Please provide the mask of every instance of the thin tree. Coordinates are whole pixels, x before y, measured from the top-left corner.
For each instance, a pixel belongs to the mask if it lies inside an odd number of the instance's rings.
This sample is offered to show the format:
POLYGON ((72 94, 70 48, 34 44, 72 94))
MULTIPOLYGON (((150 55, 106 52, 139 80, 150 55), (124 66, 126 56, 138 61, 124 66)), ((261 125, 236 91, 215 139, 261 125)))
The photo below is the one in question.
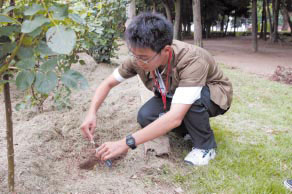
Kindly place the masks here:
MULTIPOLYGON (((10 192, 14 192, 15 187, 15 183, 14 178, 15 173, 14 154, 13 134, 13 128, 12 109, 10 93, 9 76, 9 74, 5 73, 4 72, 3 79, 5 81, 4 86, 4 91, 3 89, 4 94, 4 98, 6 117, 6 129, 7 149, 8 171, 8 187, 10 192)), ((10 6, 15 6, 15 2, 14 0, 10 0, 10 6)), ((4 0, 0 0, 0 10, 4 4, 4 0)), ((13 10, 9 12, 10 17, 13 17, 13 10)))
POLYGON ((257 34, 258 32, 257 17, 257 0, 253 0, 252 3, 252 28, 253 50, 255 52, 259 51, 258 50, 257 34))
POLYGON ((202 32, 201 15, 201 11, 200 0, 192 0, 193 15, 194 29, 194 44, 200 47, 203 47, 202 36, 202 32))
POLYGON ((175 15, 174 30, 174 39, 179 39, 180 36, 179 36, 181 21, 180 23, 181 13, 181 0, 175 0, 175 15))
POLYGON ((126 28, 128 26, 132 19, 136 14, 136 4, 135 0, 131 0, 130 4, 128 4, 127 11, 127 16, 128 18, 125 24, 126 28))
POLYGON ((278 26, 279 16, 280 4, 280 0, 276 0, 274 1, 273 12, 274 17, 273 20, 273 30, 271 38, 272 43, 273 42, 277 42, 279 37, 278 34, 278 26))
POLYGON ((163 0, 162 3, 166 13, 167 18, 171 23, 172 21, 171 12, 169 4, 169 1, 167 0, 163 0))
POLYGON ((270 26, 270 30, 269 28, 270 34, 270 38, 271 40, 271 35, 273 31, 273 26, 272 17, 270 9, 269 5, 270 7, 270 4, 268 0, 264 0, 266 5, 266 8, 269 20, 270 26))

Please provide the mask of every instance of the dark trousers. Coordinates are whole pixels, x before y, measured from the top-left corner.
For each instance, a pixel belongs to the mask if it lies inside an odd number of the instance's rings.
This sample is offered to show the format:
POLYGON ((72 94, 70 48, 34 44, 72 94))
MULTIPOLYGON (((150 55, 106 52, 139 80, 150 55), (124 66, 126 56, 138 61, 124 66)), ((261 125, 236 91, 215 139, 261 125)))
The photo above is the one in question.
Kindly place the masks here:
MULTIPOLYGON (((201 92, 201 98, 194 102, 189 110, 186 114, 180 127, 173 129, 173 131, 181 134, 185 134, 189 133, 191 137, 194 148, 205 149, 217 148, 216 143, 213 132, 210 126, 209 118, 225 113, 227 111, 222 109, 217 105, 211 101, 209 88, 206 85, 201 92)), ((139 110, 137 118, 138 122, 143 128, 158 118, 159 114, 163 112, 163 104, 161 96, 156 95, 144 104, 139 110)), ((171 109, 170 108, 171 102, 172 99, 167 98, 167 110, 171 109)))

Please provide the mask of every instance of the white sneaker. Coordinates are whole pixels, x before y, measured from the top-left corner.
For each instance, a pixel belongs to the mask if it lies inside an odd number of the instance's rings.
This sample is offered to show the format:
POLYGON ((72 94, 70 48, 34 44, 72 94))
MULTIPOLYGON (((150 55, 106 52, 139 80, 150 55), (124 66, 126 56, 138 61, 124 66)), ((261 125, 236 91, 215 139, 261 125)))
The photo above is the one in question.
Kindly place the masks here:
POLYGON ((184 158, 184 160, 187 164, 199 166, 203 165, 207 165, 210 160, 215 158, 216 155, 215 150, 216 149, 211 149, 205 150, 203 149, 193 148, 191 152, 184 158))

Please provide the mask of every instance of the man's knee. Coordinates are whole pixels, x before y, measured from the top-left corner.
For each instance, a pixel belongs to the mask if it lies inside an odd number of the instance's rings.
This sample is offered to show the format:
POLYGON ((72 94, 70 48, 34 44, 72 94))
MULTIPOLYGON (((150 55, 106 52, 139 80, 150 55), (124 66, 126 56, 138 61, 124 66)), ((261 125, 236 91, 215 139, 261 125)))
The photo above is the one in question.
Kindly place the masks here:
POLYGON ((151 123, 152 121, 151 117, 152 117, 151 111, 148 111, 150 110, 144 107, 143 107, 138 111, 137 120, 141 127, 144 127, 151 123))

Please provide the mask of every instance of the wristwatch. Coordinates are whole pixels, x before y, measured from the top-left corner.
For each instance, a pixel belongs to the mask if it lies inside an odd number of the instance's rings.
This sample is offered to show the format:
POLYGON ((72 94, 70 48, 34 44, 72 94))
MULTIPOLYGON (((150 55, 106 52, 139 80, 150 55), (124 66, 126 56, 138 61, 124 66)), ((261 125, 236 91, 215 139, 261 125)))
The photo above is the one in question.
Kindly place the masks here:
POLYGON ((126 143, 130 148, 134 150, 135 148, 136 150, 137 145, 136 147, 136 143, 134 138, 131 134, 127 136, 126 139, 126 143))

